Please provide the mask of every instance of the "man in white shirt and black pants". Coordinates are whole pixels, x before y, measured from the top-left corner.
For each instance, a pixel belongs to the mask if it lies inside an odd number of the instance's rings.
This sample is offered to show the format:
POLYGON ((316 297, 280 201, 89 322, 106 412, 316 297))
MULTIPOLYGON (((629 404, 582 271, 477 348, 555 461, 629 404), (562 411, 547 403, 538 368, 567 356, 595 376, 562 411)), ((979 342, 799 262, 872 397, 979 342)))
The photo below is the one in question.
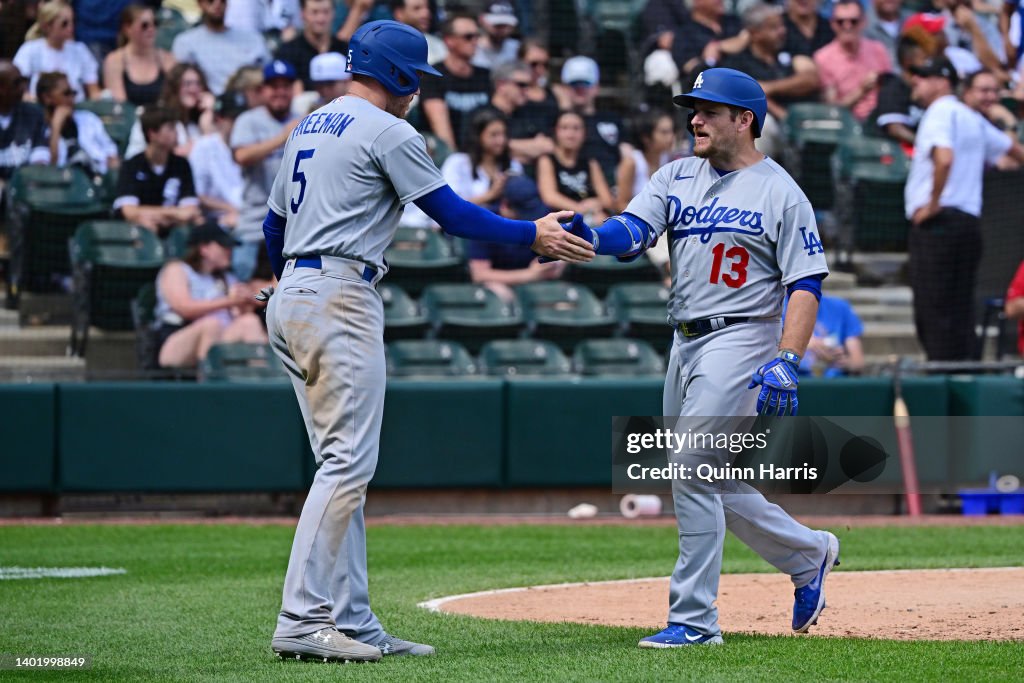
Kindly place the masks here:
POLYGON ((926 109, 917 131, 912 165, 905 189, 905 213, 912 224, 909 239, 909 274, 914 297, 914 314, 918 337, 929 360, 962 360, 974 358, 977 346, 975 331, 974 288, 982 247, 980 225, 982 202, 982 180, 985 167, 1006 154, 1024 162, 1024 149, 956 98, 957 71, 945 57, 937 57, 911 68, 914 101, 926 109))

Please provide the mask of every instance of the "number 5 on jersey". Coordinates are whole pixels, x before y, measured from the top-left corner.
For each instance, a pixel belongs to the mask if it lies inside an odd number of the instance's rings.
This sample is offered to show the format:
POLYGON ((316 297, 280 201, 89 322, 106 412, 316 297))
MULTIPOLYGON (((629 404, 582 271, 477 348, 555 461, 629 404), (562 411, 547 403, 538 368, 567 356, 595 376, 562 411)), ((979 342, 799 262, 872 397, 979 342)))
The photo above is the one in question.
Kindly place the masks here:
POLYGON ((712 248, 713 260, 709 281, 712 284, 718 284, 720 278, 723 283, 731 288, 739 288, 744 284, 747 278, 747 268, 749 261, 749 252, 742 246, 733 246, 727 250, 724 243, 718 243, 712 248), (722 273, 723 259, 730 259, 728 272, 722 273))
POLYGON ((306 177, 304 172, 300 170, 300 164, 305 160, 313 157, 315 149, 302 149, 296 154, 292 177, 292 181, 299 184, 298 198, 290 200, 290 208, 292 213, 296 214, 304 198, 307 182, 306 177))

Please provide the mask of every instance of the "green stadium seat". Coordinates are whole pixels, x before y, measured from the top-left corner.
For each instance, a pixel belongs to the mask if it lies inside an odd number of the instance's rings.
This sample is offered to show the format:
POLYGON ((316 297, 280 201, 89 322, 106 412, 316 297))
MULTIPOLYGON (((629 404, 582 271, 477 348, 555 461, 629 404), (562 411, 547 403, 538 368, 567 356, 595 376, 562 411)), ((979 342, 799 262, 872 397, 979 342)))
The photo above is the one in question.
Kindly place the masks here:
POLYGON ((123 155, 128 143, 131 131, 137 117, 137 106, 127 102, 118 102, 111 99, 99 99, 97 100, 87 100, 76 104, 76 108, 94 113, 100 118, 107 133, 118 147, 119 153, 123 155))
POLYGON ((284 366, 274 353, 269 344, 228 343, 230 344, 217 344, 211 347, 206 358, 200 363, 199 376, 202 381, 215 382, 263 383, 270 382, 289 382, 288 376, 284 366))
POLYGON ((909 171, 910 161, 899 144, 887 139, 864 137, 852 137, 841 142, 833 158, 833 173, 835 184, 837 217, 842 224, 852 229, 853 245, 859 251, 905 251, 909 225, 904 213, 904 188, 909 171))
POLYGON ((785 151, 784 164, 800 185, 816 210, 832 209, 834 201, 831 170, 831 156, 841 141, 860 136, 859 126, 849 109, 836 105, 808 102, 788 105, 784 127, 790 144, 785 151))
POLYGON ((585 285, 599 297, 604 297, 610 287, 621 283, 655 281, 661 280, 657 269, 645 255, 629 263, 620 262, 612 255, 598 255, 589 263, 570 264, 563 279, 585 285))
POLYGON ((188 241, 191 230, 191 226, 185 225, 180 225, 170 229, 163 241, 165 253, 168 259, 180 259, 184 257, 188 247, 188 241))
POLYGON ((553 340, 567 353, 584 338, 610 336, 615 332, 617 324, 614 318, 606 312, 604 305, 587 287, 569 282, 552 281, 525 284, 516 289, 522 303, 525 318, 532 337, 553 340))
POLYGON ((11 262, 8 271, 8 292, 10 301, 16 303, 22 291, 39 292, 59 291, 58 277, 70 271, 68 242, 80 224, 89 220, 108 218, 110 206, 101 199, 99 191, 83 170, 73 167, 62 168, 38 165, 20 167, 12 176, 8 185, 7 218, 10 241, 11 262))
POLYGON ((385 257, 390 267, 387 276, 388 282, 399 286, 413 296, 418 296, 428 284, 442 282, 458 282, 465 281, 467 272, 464 260, 457 255, 451 243, 440 231, 423 228, 399 228, 393 241, 385 253, 385 257))
POLYGON ((389 342, 407 339, 422 339, 430 328, 430 323, 427 317, 415 300, 399 287, 389 284, 380 284, 378 288, 384 307, 385 320, 384 341, 389 342))
POLYGON ((387 371, 389 376, 400 377, 463 377, 475 375, 477 371, 477 364, 464 346, 455 342, 440 340, 406 340, 389 343, 387 347, 387 371))
POLYGON ((502 340, 489 342, 482 347, 479 358, 482 371, 489 376, 509 377, 514 376, 530 376, 563 377, 571 374, 571 363, 564 353, 552 342, 541 340, 521 340, 502 340))
POLYGON ((92 221, 80 225, 69 245, 73 272, 73 318, 71 344, 72 352, 78 355, 84 355, 90 325, 105 330, 131 330, 134 326, 130 303, 142 286, 153 281, 164 261, 163 247, 154 234, 143 228, 120 221, 92 221))
POLYGON ((492 291, 482 285, 464 284, 430 285, 425 289, 420 302, 433 326, 433 337, 454 340, 463 344, 473 353, 478 352, 482 345, 489 340, 518 337, 525 326, 517 304, 505 303, 492 291))
POLYGON ((176 10, 169 8, 161 8, 156 14, 157 31, 156 44, 158 48, 169 51, 172 49, 174 39, 177 35, 190 27, 189 22, 176 10))
POLYGON ((597 339, 582 341, 576 348, 574 354, 574 365, 578 373, 587 376, 651 376, 664 374, 664 363, 662 357, 645 341, 634 339, 597 339))
POLYGON ((610 289, 606 300, 608 309, 622 327, 622 331, 627 337, 641 339, 650 344, 659 351, 666 349, 671 342, 672 329, 667 322, 667 307, 670 294, 668 288, 655 282, 617 285, 610 289))

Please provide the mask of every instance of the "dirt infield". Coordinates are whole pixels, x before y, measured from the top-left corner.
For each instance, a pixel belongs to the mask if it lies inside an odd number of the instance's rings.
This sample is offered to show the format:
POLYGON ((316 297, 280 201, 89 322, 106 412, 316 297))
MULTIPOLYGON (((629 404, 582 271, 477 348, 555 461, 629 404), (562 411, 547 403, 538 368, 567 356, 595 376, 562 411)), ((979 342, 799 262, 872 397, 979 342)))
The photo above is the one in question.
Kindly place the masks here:
MULTIPOLYGON (((1024 640, 1024 590, 1024 568, 994 568, 988 569, 914 570, 833 573, 827 581, 828 606, 811 635, 902 640, 1024 640)), ((658 630, 664 626, 668 597, 668 578, 533 587, 442 598, 422 605, 443 612, 498 619, 640 627, 658 630)), ((790 624, 792 604, 792 583, 782 574, 735 574, 722 576, 718 603, 722 631, 770 635, 792 635, 790 624)))

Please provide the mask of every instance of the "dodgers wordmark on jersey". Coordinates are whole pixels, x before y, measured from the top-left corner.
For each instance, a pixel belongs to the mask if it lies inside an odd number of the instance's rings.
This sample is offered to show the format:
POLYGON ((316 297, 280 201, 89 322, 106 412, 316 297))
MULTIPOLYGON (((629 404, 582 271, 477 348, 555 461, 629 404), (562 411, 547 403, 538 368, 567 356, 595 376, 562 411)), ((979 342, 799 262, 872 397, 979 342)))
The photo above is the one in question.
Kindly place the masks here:
POLYGON ((669 316, 675 323, 719 316, 777 317, 781 314, 785 287, 805 276, 828 273, 812 206, 795 182, 771 159, 722 175, 706 160, 694 157, 673 161, 657 171, 640 194, 631 201, 626 210, 647 222, 660 234, 669 239, 673 279, 669 316))
POLYGON ((287 258, 310 254, 332 255, 361 261, 385 273, 384 251, 394 237, 403 206, 445 185, 445 180, 427 153, 423 138, 409 123, 386 112, 361 98, 348 96, 332 101, 305 117, 296 127, 286 143, 281 169, 276 178, 267 204, 273 211, 287 218, 283 254, 287 258), (315 184, 317 192, 308 189, 315 184))

